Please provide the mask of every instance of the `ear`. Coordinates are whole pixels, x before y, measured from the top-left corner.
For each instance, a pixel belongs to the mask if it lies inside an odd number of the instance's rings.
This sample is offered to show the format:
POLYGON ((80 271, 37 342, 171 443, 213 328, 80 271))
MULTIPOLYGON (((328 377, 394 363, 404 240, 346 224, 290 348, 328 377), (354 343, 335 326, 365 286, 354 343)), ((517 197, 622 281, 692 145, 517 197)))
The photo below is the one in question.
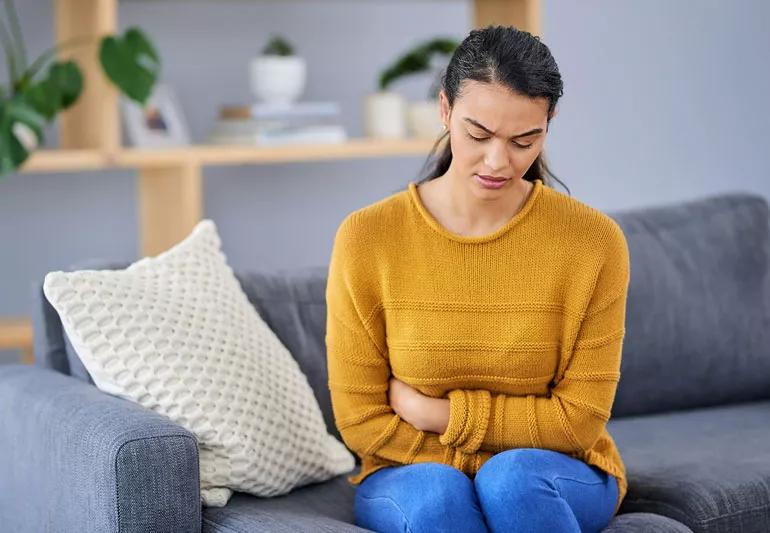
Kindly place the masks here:
POLYGON ((450 109, 448 99, 444 90, 445 89, 441 89, 439 93, 440 113, 440 119, 447 129, 449 128, 450 114, 450 109))

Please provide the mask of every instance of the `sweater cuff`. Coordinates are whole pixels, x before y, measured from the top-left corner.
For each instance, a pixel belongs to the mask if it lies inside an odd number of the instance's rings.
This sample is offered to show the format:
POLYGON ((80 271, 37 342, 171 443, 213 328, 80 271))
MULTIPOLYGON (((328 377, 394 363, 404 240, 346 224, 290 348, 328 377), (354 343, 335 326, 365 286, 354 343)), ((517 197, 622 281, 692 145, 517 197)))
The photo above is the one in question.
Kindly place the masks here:
POLYGON ((439 440, 442 444, 455 447, 466 453, 476 453, 484 439, 488 427, 491 410, 491 395, 489 391, 484 389, 472 390, 456 389, 449 392, 447 396, 450 402, 450 412, 448 425, 444 433, 439 436, 439 440))

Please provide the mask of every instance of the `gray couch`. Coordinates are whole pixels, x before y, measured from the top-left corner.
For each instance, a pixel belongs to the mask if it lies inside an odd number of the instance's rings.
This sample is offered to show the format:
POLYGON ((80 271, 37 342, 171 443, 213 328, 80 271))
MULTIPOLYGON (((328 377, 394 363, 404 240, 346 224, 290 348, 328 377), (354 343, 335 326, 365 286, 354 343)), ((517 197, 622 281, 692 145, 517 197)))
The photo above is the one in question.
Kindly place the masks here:
MULTIPOLYGON (((629 474, 629 492, 619 513, 605 532, 770 532, 770 240, 767 202, 758 195, 736 192, 676 204, 610 213, 623 227, 629 244, 632 268, 621 379, 608 428, 619 446, 629 474)), ((17 532, 66 531, 201 531, 212 532, 365 531, 353 525, 353 488, 343 475, 327 482, 302 487, 285 496, 261 499, 237 493, 224 508, 200 508, 197 445, 193 436, 164 417, 97 390, 64 337, 58 317, 39 292, 36 323, 36 367, 8 366, 0 368, 0 530, 17 532)), ((295 356, 314 389, 330 432, 339 438, 331 413, 324 351, 326 266, 273 273, 243 272, 238 275, 254 306, 295 356)))

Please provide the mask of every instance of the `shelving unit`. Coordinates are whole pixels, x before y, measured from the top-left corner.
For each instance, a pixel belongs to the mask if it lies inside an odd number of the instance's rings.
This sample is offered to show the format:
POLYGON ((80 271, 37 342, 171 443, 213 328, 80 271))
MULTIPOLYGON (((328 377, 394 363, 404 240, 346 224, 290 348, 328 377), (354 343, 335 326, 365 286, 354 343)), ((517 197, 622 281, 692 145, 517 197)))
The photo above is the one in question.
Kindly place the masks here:
MULTIPOLYGON (((429 141, 410 139, 399 141, 360 139, 337 145, 277 147, 234 146, 230 147, 198 145, 175 149, 134 149, 121 147, 121 125, 118 90, 103 76, 94 48, 83 47, 63 55, 77 61, 84 73, 84 92, 74 106, 60 115, 60 150, 40 150, 31 156, 21 172, 53 172, 103 170, 113 168, 136 168, 140 177, 137 198, 140 203, 139 239, 141 256, 153 255, 165 249, 185 236, 202 216, 202 167, 208 165, 258 164, 366 157, 399 156, 427 154, 433 144, 429 141)), ((114 33, 117 29, 118 0, 54 0, 57 43, 74 38, 114 33)), ((540 0, 474 0, 474 27, 481 27, 491 24, 513 25, 540 35, 540 0)))
MULTIPOLYGON (((138 172, 139 238, 141 256, 155 255, 185 237, 203 214, 202 175, 204 166, 251 165, 337 159, 342 160, 366 157, 391 157, 427 155, 433 144, 431 140, 412 139, 398 140, 356 139, 340 144, 284 146, 280 147, 197 145, 171 149, 151 149, 125 148, 121 146, 121 122, 118 91, 103 75, 94 48, 82 47, 61 56, 76 60, 83 71, 84 90, 76 104, 59 116, 60 149, 35 151, 20 171, 50 173, 120 169, 134 169, 138 172)), ((115 33, 117 29, 118 0, 54 0, 56 40, 60 42, 74 38, 115 33)), ((540 36, 541 0, 474 0, 474 28, 493 24, 513 25, 540 36)), ((0 320, 0 347, 7 347, 7 339, 20 339, 15 336, 20 330, 28 331, 31 344, 31 326, 23 320, 0 320), (19 323, 28 325, 28 330, 19 329, 19 323)))
POLYGON ((9 349, 21 351, 21 362, 27 364, 32 364, 34 359, 33 350, 33 331, 31 321, 27 318, 5 318, 0 323, 0 350, 5 350, 9 349))

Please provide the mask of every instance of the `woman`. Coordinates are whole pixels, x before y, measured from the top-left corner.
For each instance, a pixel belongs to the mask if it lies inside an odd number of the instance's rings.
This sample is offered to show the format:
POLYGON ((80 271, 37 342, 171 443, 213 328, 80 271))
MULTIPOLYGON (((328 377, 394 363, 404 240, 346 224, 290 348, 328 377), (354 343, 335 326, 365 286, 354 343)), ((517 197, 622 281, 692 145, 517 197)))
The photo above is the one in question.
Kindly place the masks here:
POLYGON ((441 115, 450 140, 429 177, 347 216, 336 231, 326 291, 329 385, 336 424, 346 445, 361 458, 361 471, 347 478, 356 486, 355 522, 375 531, 482 531, 573 532, 602 530, 616 513, 627 490, 625 467, 607 427, 619 377, 630 266, 626 239, 614 219, 544 184, 548 171, 542 156, 546 133, 563 88, 558 68, 546 45, 528 33, 501 26, 472 31, 455 52, 447 68, 440 95, 441 115))

